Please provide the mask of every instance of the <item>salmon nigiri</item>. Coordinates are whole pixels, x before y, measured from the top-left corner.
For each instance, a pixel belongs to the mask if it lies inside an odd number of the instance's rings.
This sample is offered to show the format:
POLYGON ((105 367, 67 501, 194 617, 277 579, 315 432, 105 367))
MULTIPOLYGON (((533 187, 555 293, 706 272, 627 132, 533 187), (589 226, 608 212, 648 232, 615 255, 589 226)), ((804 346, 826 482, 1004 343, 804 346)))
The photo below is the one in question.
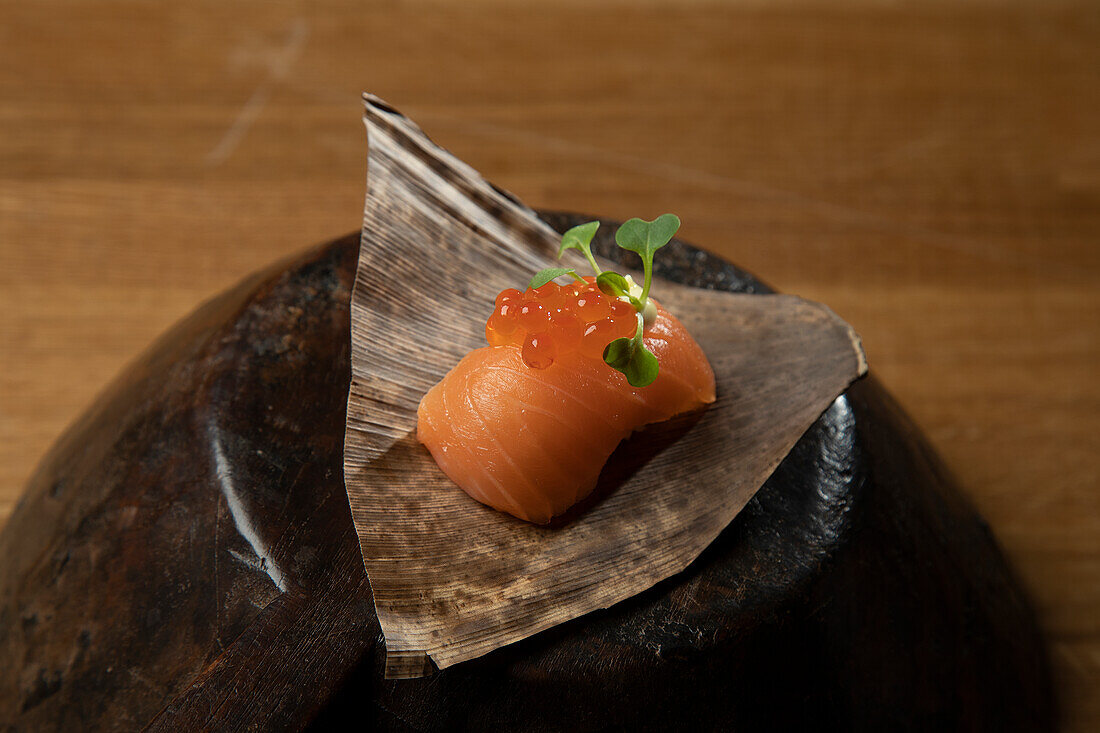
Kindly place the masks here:
POLYGON ((653 252, 672 238, 680 220, 667 214, 650 223, 635 219, 623 225, 615 237, 620 246, 640 253, 645 266, 646 284, 639 288, 631 279, 598 268, 588 248, 599 222, 574 227, 563 236, 562 250, 577 247, 589 260, 598 276, 583 278, 567 268, 546 269, 534 277, 524 293, 511 289, 501 292, 486 326, 487 346, 469 353, 421 399, 418 411, 418 436, 447 476, 475 500, 529 522, 546 523, 592 492, 603 466, 618 444, 639 428, 709 404, 715 400, 715 376, 701 348, 674 316, 648 296, 653 252), (574 282, 559 286, 552 278, 572 275, 574 282))

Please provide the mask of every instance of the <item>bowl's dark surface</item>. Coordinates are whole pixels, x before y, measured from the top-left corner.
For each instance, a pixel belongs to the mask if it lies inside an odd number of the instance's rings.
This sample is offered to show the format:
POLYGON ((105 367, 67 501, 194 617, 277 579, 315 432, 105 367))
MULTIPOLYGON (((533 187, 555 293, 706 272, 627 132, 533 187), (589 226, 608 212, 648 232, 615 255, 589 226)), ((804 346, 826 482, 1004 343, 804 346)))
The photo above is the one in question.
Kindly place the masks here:
MULTIPOLYGON (((348 379, 348 305, 358 249, 356 234, 252 278, 199 310, 158 342, 112 386, 47 455, 0 538, 0 704, 0 729, 132 729, 149 723, 163 729, 322 728, 350 720, 367 729, 629 729, 1048 730, 1055 726, 1047 659, 1030 610, 987 529, 962 498, 914 428, 873 378, 860 379, 824 413, 742 513, 687 571, 630 600, 423 680, 384 681, 381 676, 384 651, 342 484, 342 444, 348 379)), ((701 287, 767 293, 761 282, 708 254, 676 242, 662 253, 660 275, 701 287)), ((545 215, 559 230, 579 220, 565 215, 545 215)), ((614 255, 605 235, 597 247, 614 255)))

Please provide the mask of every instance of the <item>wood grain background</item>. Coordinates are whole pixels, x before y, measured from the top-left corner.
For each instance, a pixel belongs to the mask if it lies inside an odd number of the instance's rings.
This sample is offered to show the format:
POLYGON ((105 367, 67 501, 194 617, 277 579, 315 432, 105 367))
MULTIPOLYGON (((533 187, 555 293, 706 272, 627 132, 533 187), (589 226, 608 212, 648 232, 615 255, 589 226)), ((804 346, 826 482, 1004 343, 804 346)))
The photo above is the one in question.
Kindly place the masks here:
POLYGON ((449 4, 425 2, 16 2, 0 0, 0 523, 8 515, 37 459, 110 377, 164 329, 203 300, 271 261, 360 226, 366 156, 359 93, 373 90, 419 121, 436 140, 532 205, 625 217, 678 212, 686 238, 734 260, 783 290, 827 303, 861 332, 872 368, 912 414, 990 523, 1031 592, 1048 635, 1070 731, 1100 729, 1100 140, 1100 5, 1090 0, 964 3, 651 0, 643 3, 549 2, 530 8, 488 0, 449 4))

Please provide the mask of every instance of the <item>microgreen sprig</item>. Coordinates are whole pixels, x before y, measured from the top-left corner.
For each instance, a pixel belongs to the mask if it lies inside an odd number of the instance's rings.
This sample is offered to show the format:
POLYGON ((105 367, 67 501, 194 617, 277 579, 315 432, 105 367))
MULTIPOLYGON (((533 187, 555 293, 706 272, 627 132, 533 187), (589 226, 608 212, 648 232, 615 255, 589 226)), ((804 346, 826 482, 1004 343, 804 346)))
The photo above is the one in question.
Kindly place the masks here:
POLYGON ((681 221, 675 214, 664 214, 651 221, 646 221, 639 218, 632 218, 619 227, 615 236, 618 247, 637 253, 642 259, 644 270, 644 285, 640 299, 643 304, 646 302, 651 284, 653 259, 655 252, 670 241, 680 227, 681 221))
POLYGON ((570 275, 580 282, 586 283, 577 273, 574 268, 568 268, 560 267, 558 268, 547 268, 540 271, 534 275, 528 284, 528 288, 536 289, 557 278, 566 275, 570 275))
MULTIPOLYGON (((584 255, 598 276, 602 273, 591 252, 591 242, 600 225, 599 221, 594 221, 572 227, 563 234, 558 254, 559 259, 567 249, 576 249, 584 255)), ((581 283, 586 284, 573 268, 547 268, 537 272, 528 284, 528 288, 538 288, 556 278, 568 274, 581 283)))
POLYGON ((594 221, 572 227, 563 234, 558 255, 559 259, 567 249, 575 249, 581 252, 588 261, 597 277, 601 274, 601 270, 596 262, 591 250, 591 243, 600 225, 600 221, 594 221))
POLYGON ((602 292, 613 297, 620 297, 628 299, 638 312, 644 312, 645 307, 645 303, 631 294, 630 282, 625 277, 618 273, 613 271, 603 271, 597 278, 597 285, 602 292))
MULTIPOLYGON (((643 263, 644 283, 639 294, 629 280, 620 273, 600 268, 591 251, 591 243, 600 225, 598 221, 589 222, 571 228, 563 234, 558 256, 562 256, 567 249, 576 249, 586 258, 595 273, 597 285, 602 292, 612 297, 628 300, 637 312, 637 327, 633 338, 618 338, 606 346, 603 353, 605 363, 624 374, 633 387, 645 387, 652 383, 658 375, 659 365, 655 355, 647 349, 643 341, 644 329, 656 312, 648 298, 652 280, 654 254, 671 240, 680 226, 680 219, 673 214, 664 214, 651 221, 633 217, 621 225, 615 235, 616 244, 621 248, 638 254, 643 263)), ((535 274, 528 287, 537 288, 558 277, 570 275, 578 281, 585 282, 573 268, 547 268, 535 274)))
POLYGON ((655 380, 659 371, 659 365, 656 356, 646 348, 643 341, 644 321, 642 314, 638 312, 636 333, 632 338, 622 337, 611 342, 604 348, 603 359, 608 365, 624 374, 631 385, 635 387, 646 387, 655 380))

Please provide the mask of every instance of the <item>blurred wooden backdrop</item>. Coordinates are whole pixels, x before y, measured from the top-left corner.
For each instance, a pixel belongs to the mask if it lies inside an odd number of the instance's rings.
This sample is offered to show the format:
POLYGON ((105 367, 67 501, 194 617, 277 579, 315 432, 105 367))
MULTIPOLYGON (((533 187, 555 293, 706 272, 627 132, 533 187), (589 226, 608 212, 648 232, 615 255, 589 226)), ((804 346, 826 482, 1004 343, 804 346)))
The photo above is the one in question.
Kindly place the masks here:
POLYGON ((686 237, 747 267, 781 289, 828 303, 862 333, 872 368, 917 420, 991 525, 1030 590, 1050 639, 1069 731, 1100 730, 1100 159, 1100 5, 1093 0, 1050 2, 710 2, 545 2, 533 7, 500 1, 432 2, 20 2, 0 0, 0 523, 9 513, 38 457, 122 365, 197 303, 279 257, 359 227, 365 175, 365 136, 360 120, 360 91, 375 91, 418 121, 437 141, 531 204, 621 217, 677 211, 686 237))

